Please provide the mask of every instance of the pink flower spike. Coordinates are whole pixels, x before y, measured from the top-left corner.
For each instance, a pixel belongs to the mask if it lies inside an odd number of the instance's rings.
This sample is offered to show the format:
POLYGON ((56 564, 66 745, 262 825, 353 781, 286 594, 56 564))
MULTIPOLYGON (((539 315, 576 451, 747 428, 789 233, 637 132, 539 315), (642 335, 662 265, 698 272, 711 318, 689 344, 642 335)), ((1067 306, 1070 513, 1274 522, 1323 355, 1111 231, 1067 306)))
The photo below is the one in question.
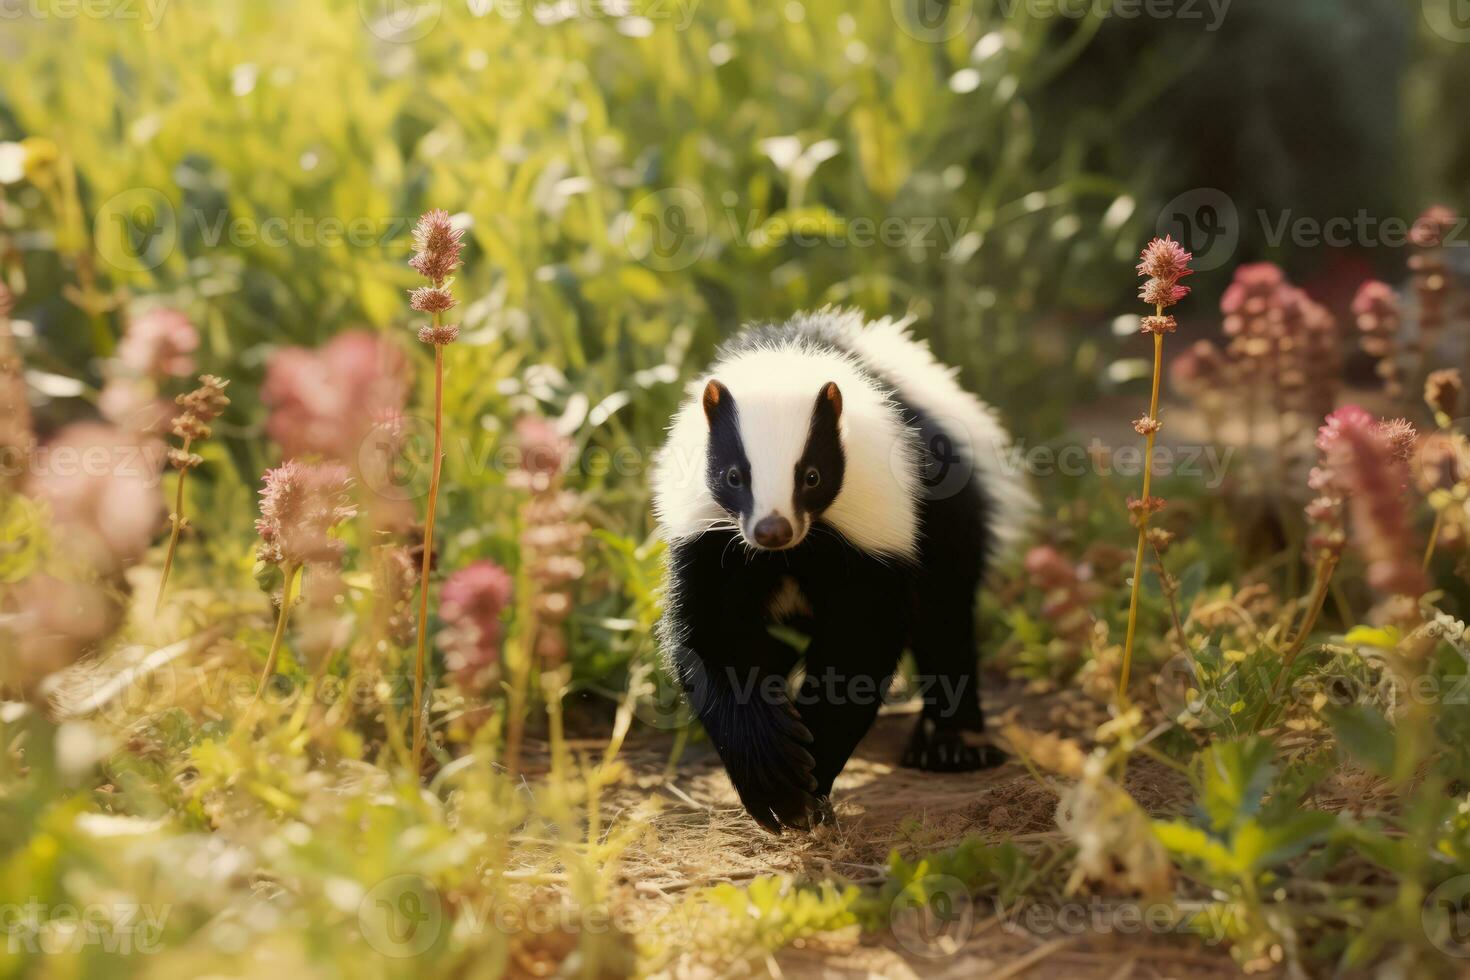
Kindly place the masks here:
POLYGON ((1315 444, 1317 449, 1324 454, 1328 452, 1338 439, 1343 429, 1350 426, 1373 426, 1374 418, 1364 409, 1355 403, 1342 406, 1327 416, 1319 430, 1315 444))
POLYGON ((1163 280, 1172 283, 1192 274, 1193 270, 1189 268, 1189 263, 1192 259, 1192 253, 1188 252, 1169 235, 1162 239, 1154 238, 1144 249, 1141 254, 1141 260, 1137 267, 1139 276, 1163 280))
POLYGON ((440 286, 428 286, 416 288, 410 291, 410 302, 411 308, 419 312, 434 313, 441 313, 453 308, 456 304, 454 296, 447 288, 440 286))
POLYGON ((299 566, 317 563, 334 563, 341 558, 346 545, 328 535, 332 528, 354 516, 356 512, 349 494, 351 481, 348 469, 340 464, 309 465, 291 460, 265 473, 261 492, 261 516, 255 523, 262 542, 258 553, 262 561, 285 566, 299 566))
POLYGON ((436 285, 440 285, 460 266, 459 258, 463 245, 463 230, 454 228, 448 213, 440 209, 434 209, 427 212, 420 218, 413 231, 413 249, 415 253, 409 265, 436 285))
POLYGON ((200 339, 196 329, 185 315, 173 309, 159 308, 140 314, 131 321, 117 349, 118 359, 136 375, 157 379, 186 376, 194 372, 193 352, 199 347, 200 339))
POLYGON ((409 395, 409 367, 403 351, 374 331, 355 329, 337 335, 319 349, 292 347, 278 349, 269 356, 260 396, 269 413, 265 429, 287 458, 316 454, 345 461, 361 461, 364 442, 370 435, 381 436, 380 422, 401 415, 409 395))
POLYGON ((1418 247, 1428 249, 1439 247, 1444 244, 1447 235, 1452 233, 1459 220, 1455 211, 1442 205, 1434 205, 1421 214, 1412 227, 1410 234, 1411 241, 1418 247))
POLYGON ((1400 300, 1392 287, 1382 281, 1368 280, 1361 284, 1351 304, 1352 312, 1356 315, 1380 314, 1387 310, 1396 311, 1400 300))
POLYGON ((1189 287, 1181 286, 1167 280, 1155 278, 1148 280, 1141 289, 1139 296, 1142 301, 1149 305, 1159 307, 1168 307, 1176 304, 1191 292, 1189 287))
POLYGON ((498 664, 502 633, 501 614, 511 601, 513 589, 512 577, 504 568, 489 560, 479 560, 456 571, 446 579, 441 592, 440 614, 448 628, 441 634, 440 643, 446 653, 446 664, 459 687, 466 693, 482 693, 498 664))

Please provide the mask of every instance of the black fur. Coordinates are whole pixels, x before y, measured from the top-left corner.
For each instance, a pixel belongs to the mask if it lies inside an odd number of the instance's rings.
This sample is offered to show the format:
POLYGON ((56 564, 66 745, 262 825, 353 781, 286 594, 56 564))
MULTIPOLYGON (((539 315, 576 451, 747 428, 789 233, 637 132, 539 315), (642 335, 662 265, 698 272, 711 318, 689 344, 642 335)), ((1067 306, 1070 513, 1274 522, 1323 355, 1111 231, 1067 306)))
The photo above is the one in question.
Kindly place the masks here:
POLYGON ((816 397, 806 444, 794 472, 794 509, 798 514, 819 515, 836 499, 845 474, 845 455, 841 445, 838 425, 841 411, 841 395, 835 384, 829 382, 816 397), (815 476, 816 482, 812 484, 809 478, 815 476))
MULTIPOLYGON (((997 764, 1004 758, 978 738, 985 729, 979 694, 975 602, 993 537, 988 530, 989 503, 977 469, 956 454, 944 427, 894 393, 920 449, 923 491, 919 504, 920 537, 916 562, 870 554, 852 545, 819 517, 840 489, 845 459, 837 434, 836 404, 823 392, 814 406, 811 433, 796 479, 797 509, 815 516, 811 532, 797 547, 782 551, 750 550, 735 531, 713 531, 673 545, 670 555, 671 586, 663 624, 674 668, 747 810, 766 829, 805 828, 829 815, 832 784, 873 722, 905 646, 913 652, 925 708, 902 759, 906 766, 942 771, 974 770, 997 764), (799 660, 797 651, 771 634, 771 603, 792 578, 810 607, 804 678, 793 699, 787 681, 799 660), (804 489, 802 475, 812 465, 822 476, 815 488, 804 489)), ((738 409, 725 391, 711 417, 710 481, 717 498, 732 514, 748 513, 748 503, 715 485, 715 476, 741 465, 749 487, 749 463, 733 420, 738 409)), ((722 353, 794 339, 841 349, 837 335, 817 322, 750 330, 722 353)))
POLYGON ((728 389, 713 380, 707 388, 704 397, 704 409, 709 426, 709 448, 706 469, 706 480, 713 498, 726 511, 733 514, 748 514, 753 504, 751 490, 751 466, 744 449, 738 428, 738 407, 728 389))

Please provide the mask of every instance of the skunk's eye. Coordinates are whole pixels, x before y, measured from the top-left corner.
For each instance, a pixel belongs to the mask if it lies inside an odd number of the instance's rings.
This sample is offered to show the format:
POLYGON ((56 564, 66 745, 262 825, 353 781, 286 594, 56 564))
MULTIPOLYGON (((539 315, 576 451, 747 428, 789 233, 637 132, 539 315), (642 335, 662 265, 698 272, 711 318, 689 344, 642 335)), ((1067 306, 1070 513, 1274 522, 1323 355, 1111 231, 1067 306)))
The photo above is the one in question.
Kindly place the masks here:
POLYGON ((726 471, 725 478, 728 485, 733 488, 740 488, 743 483, 743 477, 738 466, 732 466, 726 471))
POLYGON ((821 483, 821 477, 820 473, 816 467, 809 467, 804 474, 804 480, 806 488, 815 488, 821 483))

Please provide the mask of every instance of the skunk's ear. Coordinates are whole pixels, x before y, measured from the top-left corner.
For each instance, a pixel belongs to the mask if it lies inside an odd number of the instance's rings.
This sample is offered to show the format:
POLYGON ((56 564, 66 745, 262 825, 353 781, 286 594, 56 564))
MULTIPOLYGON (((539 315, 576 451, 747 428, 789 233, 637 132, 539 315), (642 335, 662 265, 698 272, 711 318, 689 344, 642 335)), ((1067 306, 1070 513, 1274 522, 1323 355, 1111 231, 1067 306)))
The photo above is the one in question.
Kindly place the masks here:
POLYGON ((827 406, 831 413, 832 422, 835 422, 840 419, 843 407, 842 395, 838 386, 835 382, 828 382, 822 388, 819 394, 818 404, 827 406))
POLYGON ((702 398, 703 409, 709 424, 713 425, 718 415, 728 412, 733 406, 733 398, 727 388, 717 380, 711 379, 706 386, 702 398))

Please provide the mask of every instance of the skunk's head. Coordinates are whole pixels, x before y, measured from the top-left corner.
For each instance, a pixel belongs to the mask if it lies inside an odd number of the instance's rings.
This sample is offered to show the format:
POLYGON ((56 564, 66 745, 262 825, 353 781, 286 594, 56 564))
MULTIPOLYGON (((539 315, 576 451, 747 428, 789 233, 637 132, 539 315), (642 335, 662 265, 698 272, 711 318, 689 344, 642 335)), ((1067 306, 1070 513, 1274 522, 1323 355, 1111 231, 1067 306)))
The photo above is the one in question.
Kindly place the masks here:
POLYGON ((760 550, 785 550, 803 542, 814 521, 832 505, 843 485, 846 463, 842 440, 843 398, 837 383, 829 381, 810 393, 805 401, 757 396, 742 405, 717 378, 706 383, 701 401, 709 432, 705 478, 712 497, 737 525, 746 543, 760 550))

